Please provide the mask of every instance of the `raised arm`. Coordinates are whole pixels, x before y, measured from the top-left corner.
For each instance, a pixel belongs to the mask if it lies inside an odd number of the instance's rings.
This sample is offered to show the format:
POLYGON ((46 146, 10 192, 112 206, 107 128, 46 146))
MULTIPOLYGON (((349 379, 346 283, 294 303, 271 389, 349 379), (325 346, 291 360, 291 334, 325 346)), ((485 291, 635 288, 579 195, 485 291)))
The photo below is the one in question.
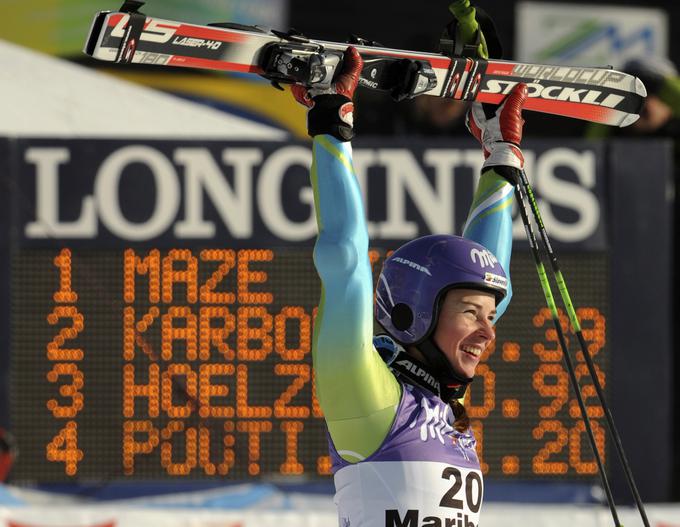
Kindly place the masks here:
MULTIPOLYGON (((480 103, 473 104, 468 115, 467 125, 471 133, 479 140, 483 147, 485 160, 480 180, 464 230, 464 236, 480 243, 496 255, 508 278, 512 245, 512 224, 511 211, 516 171, 523 169, 524 158, 519 147, 522 137, 523 120, 521 116, 521 110, 527 95, 527 87, 523 84, 518 84, 499 108, 484 108, 480 103)), ((497 306, 497 321, 504 312, 512 295, 512 288, 509 280, 507 297, 497 306)))
POLYGON ((321 297, 314 329, 313 352, 317 394, 332 438, 338 452, 349 461, 359 461, 375 451, 389 431, 400 396, 399 384, 373 348, 373 291, 371 267, 368 257, 368 237, 361 195, 352 164, 351 144, 353 106, 351 101, 362 65, 357 51, 352 48, 346 52, 343 72, 329 93, 308 92, 298 86, 292 90, 299 101, 312 106, 308 116, 308 129, 314 140, 311 176, 319 232, 314 251, 314 260, 322 285, 321 297))

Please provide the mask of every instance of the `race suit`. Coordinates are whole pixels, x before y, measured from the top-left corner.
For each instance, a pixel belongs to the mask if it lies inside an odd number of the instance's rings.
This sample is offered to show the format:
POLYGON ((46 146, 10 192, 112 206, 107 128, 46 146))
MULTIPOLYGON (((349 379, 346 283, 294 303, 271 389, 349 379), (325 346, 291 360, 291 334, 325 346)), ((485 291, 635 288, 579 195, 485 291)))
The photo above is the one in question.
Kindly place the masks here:
MULTIPOLYGON (((313 359, 316 376, 317 395, 327 423, 340 525, 344 527, 385 527, 435 525, 458 527, 477 527, 483 492, 483 483, 472 430, 461 433, 454 430, 451 407, 436 395, 422 388, 399 382, 373 347, 373 293, 372 274, 368 256, 368 236, 361 195, 353 169, 351 145, 327 134, 314 137, 311 177, 319 232, 314 251, 314 260, 323 287, 313 336, 313 359)), ((511 210, 514 188, 505 180, 490 169, 481 176, 463 235, 483 245, 494 253, 509 277, 512 227, 511 210)), ((499 318, 511 296, 510 287, 506 299, 496 307, 499 318)))

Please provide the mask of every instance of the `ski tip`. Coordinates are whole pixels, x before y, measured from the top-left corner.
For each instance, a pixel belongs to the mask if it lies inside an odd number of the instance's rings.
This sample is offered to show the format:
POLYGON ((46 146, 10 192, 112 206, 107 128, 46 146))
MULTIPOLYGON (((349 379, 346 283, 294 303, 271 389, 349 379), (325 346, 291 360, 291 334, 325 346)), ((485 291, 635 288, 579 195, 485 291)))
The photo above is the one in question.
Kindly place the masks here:
POLYGON ((635 78, 635 92, 639 95, 643 97, 647 97, 647 92, 646 88, 643 83, 639 78, 635 78))
POLYGON ((625 116, 625 117, 619 125, 619 127, 626 127, 632 124, 638 120, 640 116, 636 114, 629 114, 625 116))

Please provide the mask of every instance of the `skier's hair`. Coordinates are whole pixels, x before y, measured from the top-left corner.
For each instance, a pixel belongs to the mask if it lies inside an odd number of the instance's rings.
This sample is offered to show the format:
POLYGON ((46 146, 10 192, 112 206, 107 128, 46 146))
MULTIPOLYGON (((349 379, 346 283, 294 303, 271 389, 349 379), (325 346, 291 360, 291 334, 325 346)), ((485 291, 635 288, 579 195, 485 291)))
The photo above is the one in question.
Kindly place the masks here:
POLYGON ((452 408, 453 414, 455 418, 453 426, 454 426, 455 430, 461 433, 465 433, 469 429, 470 425, 470 419, 464 406, 458 399, 451 399, 449 402, 450 407, 452 408))

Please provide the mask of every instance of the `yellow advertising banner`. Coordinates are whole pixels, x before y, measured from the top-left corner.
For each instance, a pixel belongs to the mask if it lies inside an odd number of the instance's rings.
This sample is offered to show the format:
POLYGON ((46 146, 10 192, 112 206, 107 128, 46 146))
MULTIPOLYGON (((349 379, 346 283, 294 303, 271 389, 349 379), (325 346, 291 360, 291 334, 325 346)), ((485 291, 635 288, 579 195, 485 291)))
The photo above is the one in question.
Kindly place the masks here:
MULTIPOLYGON (((95 13, 104 10, 118 10, 123 0, 3 0, 3 15, 0 19, 0 38, 46 53, 67 57, 80 55, 89 26, 95 13)), ((213 22, 231 21, 246 24, 286 29, 288 16, 288 0, 193 0, 189 3, 185 0, 151 0, 141 9, 158 17, 203 24, 213 22)))
MULTIPOLYGON (((287 130, 299 138, 306 137, 304 110, 296 104, 290 94, 275 90, 259 77, 248 75, 231 76, 220 73, 198 72, 186 69, 164 68, 126 68, 101 64, 87 59, 82 50, 92 19, 98 11, 120 9, 123 0, 3 0, 3 15, 0 19, 0 38, 44 53, 79 62, 121 78, 167 92, 263 123, 287 130)), ((140 10, 157 17, 199 24, 231 21, 249 25, 287 29, 288 0, 153 0, 149 0, 140 10)))

